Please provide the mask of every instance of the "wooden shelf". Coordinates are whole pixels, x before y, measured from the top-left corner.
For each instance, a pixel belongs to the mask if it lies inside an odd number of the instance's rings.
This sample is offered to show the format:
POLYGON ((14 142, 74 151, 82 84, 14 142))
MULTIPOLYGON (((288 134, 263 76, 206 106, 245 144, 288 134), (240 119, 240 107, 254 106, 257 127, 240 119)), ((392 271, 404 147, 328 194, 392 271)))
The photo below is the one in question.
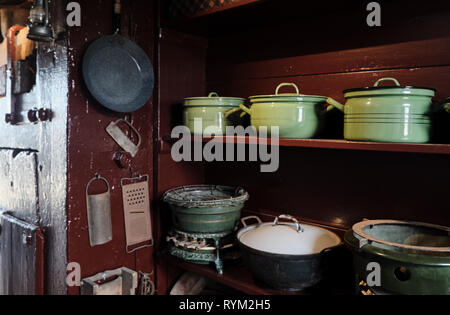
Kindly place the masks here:
POLYGON ((225 5, 220 6, 200 12, 188 17, 189 18, 193 19, 210 15, 220 12, 226 11, 232 9, 241 7, 260 2, 264 1, 262 0, 242 0, 236 2, 225 5))
POLYGON ((199 265, 188 263, 174 257, 165 254, 161 256, 164 261, 181 269, 187 271, 192 272, 217 282, 241 292, 250 295, 300 295, 304 296, 313 295, 333 294, 340 295, 350 295, 352 294, 351 290, 338 287, 325 283, 313 288, 298 292, 288 292, 271 289, 263 284, 256 282, 251 274, 242 263, 238 262, 226 265, 224 275, 219 275, 216 271, 213 266, 199 265))
MULTIPOLYGON (((370 151, 391 152, 417 153, 426 154, 450 155, 450 144, 411 144, 389 143, 361 142, 327 139, 309 139, 305 140, 291 139, 280 139, 278 145, 282 147, 330 149, 345 150, 370 151)), ((215 140, 220 143, 253 144, 264 144, 271 145, 270 139, 264 139, 248 137, 217 137, 213 138, 202 138, 201 141, 205 143, 215 140)), ((173 139, 169 136, 164 136, 163 141, 171 143, 177 141, 177 139, 173 139)), ((194 136, 192 141, 198 141, 194 136)))

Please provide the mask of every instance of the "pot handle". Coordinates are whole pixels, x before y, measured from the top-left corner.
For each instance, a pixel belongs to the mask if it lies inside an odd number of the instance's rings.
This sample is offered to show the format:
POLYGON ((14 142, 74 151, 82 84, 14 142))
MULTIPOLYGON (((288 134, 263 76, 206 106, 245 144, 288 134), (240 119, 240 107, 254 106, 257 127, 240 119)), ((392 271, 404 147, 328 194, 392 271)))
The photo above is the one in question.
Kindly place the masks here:
POLYGON ((240 116, 242 117, 246 114, 250 115, 251 117, 252 113, 251 115, 251 110, 242 104, 241 103, 240 108, 243 112, 244 111, 243 115, 240 116))
POLYGON ((293 83, 283 83, 281 84, 277 87, 276 92, 276 93, 274 94, 279 95, 279 91, 282 87, 289 86, 294 87, 296 91, 296 94, 300 94, 299 89, 297 85, 293 83))
POLYGON ((398 80, 394 78, 381 78, 383 79, 379 79, 375 84, 374 87, 378 87, 381 82, 389 81, 393 81, 396 85, 396 86, 400 86, 400 84, 398 80))
POLYGON ((441 102, 435 103, 433 104, 431 109, 431 113, 434 113, 439 111, 443 108, 445 110, 449 113, 450 113, 450 98, 447 98, 447 99, 441 102))
POLYGON ((231 115, 237 112, 241 111, 243 110, 239 107, 235 108, 234 108, 226 112, 225 113, 225 118, 227 118, 231 115))
POLYGON ((245 228, 249 227, 248 226, 246 222, 247 221, 251 219, 254 219, 258 221, 258 224, 262 224, 263 223, 261 219, 259 217, 255 216, 249 216, 244 218, 243 219, 242 217, 241 222, 244 227, 245 228))
POLYGON ((327 102, 329 105, 327 109, 327 111, 331 111, 332 109, 336 108, 342 112, 345 112, 345 106, 331 98, 329 98, 328 97, 327 102))
POLYGON ((304 230, 302 226, 300 224, 298 220, 293 217, 289 215, 281 215, 277 217, 274 222, 274 225, 279 225, 279 220, 282 219, 290 220, 294 222, 296 224, 297 228, 297 232, 304 232, 304 230))

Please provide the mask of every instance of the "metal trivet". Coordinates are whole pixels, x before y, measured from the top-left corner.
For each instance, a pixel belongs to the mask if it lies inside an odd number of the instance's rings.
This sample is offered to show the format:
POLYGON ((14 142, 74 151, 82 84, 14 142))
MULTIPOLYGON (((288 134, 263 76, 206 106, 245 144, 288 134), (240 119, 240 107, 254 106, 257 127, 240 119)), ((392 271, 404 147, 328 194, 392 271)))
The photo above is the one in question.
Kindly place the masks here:
POLYGON ((363 281, 362 280, 359 284, 359 291, 361 295, 368 296, 379 295, 377 296, 388 295, 392 295, 392 294, 385 291, 380 288, 377 288, 369 287, 367 283, 363 281))
POLYGON ((219 274, 223 274, 223 267, 224 261, 240 259, 240 254, 235 239, 234 233, 214 233, 210 234, 200 233, 187 233, 174 230, 174 231, 169 234, 166 239, 169 244, 169 253, 174 256, 190 263, 205 265, 212 263, 214 263, 217 271, 219 274))

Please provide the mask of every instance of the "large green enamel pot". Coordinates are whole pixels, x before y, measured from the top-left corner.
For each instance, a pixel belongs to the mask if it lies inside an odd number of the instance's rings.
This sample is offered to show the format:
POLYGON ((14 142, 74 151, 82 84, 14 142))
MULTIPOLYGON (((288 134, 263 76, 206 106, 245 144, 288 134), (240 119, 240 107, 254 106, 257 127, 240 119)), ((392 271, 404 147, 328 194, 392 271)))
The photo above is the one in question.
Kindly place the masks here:
POLYGON ((373 87, 352 89, 344 91, 347 102, 345 106, 330 98, 327 101, 331 108, 334 107, 345 113, 345 117, 344 138, 348 140, 355 140, 381 142, 416 143, 426 143, 430 141, 431 131, 431 124, 430 115, 433 109, 433 105, 432 100, 435 95, 435 89, 423 87, 402 86, 395 78, 384 78, 377 81, 373 87), (380 83, 386 81, 393 81, 396 86, 379 86, 380 83))
POLYGON ((353 229, 347 232, 344 239, 347 245, 352 249, 354 256, 354 268, 357 284, 361 281, 377 280, 377 272, 374 268, 374 263, 379 265, 380 269, 379 279, 381 282, 372 286, 373 291, 393 294, 416 295, 450 295, 450 228, 423 223, 396 221, 366 221, 356 224, 353 229))
POLYGON ((249 97, 252 104, 251 109, 244 106, 240 107, 243 111, 251 116, 251 123, 257 130, 261 132, 262 128, 266 128, 269 137, 271 136, 272 127, 279 127, 279 137, 283 139, 309 139, 315 137, 320 130, 322 122, 322 114, 324 113, 323 106, 326 102, 327 97, 304 95, 300 94, 297 86, 292 83, 283 83, 277 87, 275 95, 266 95, 249 97), (279 94, 279 90, 286 86, 290 86, 295 88, 297 94, 279 94))
POLYGON ((186 98, 184 101, 184 108, 183 119, 184 125, 188 127, 192 134, 198 134, 208 136, 226 134, 226 127, 236 124, 232 119, 230 115, 226 115, 227 112, 237 108, 244 103, 244 99, 231 97, 220 97, 217 93, 213 92, 207 97, 200 97, 186 98))
POLYGON ((241 188, 236 188, 224 186, 218 186, 200 185, 198 186, 190 186, 180 187, 169 191, 164 194, 163 199, 171 207, 174 227, 180 231, 188 233, 212 233, 233 232, 235 229, 241 217, 241 211, 249 197, 248 193, 241 188))

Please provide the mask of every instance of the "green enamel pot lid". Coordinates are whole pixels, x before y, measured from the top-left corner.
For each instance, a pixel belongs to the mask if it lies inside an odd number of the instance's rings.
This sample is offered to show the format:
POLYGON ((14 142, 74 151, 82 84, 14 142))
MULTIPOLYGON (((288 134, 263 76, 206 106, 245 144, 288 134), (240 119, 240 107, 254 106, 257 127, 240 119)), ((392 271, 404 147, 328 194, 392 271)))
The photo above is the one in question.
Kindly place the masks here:
POLYGON ((297 85, 293 83, 283 83, 278 86, 276 90, 275 95, 263 95, 248 97, 252 103, 275 103, 273 102, 280 103, 278 102, 285 103, 295 103, 306 102, 317 103, 326 102, 327 97, 322 96, 306 95, 300 94, 299 89, 297 85), (282 87, 286 87, 287 86, 295 87, 296 93, 286 93, 280 94, 279 91, 282 87))
POLYGON ((184 106, 216 106, 233 107, 237 107, 244 103, 245 100, 243 98, 231 97, 223 97, 219 96, 216 92, 211 92, 208 97, 193 97, 184 99, 184 106))
POLYGON ((415 96, 419 96, 434 97, 437 90, 432 88, 426 87, 402 86, 399 81, 394 78, 383 78, 378 80, 373 87, 369 87, 349 89, 344 91, 345 97, 347 98, 365 96, 408 96, 406 95, 415 96), (380 82, 391 81, 396 84, 393 86, 379 86, 380 82))

